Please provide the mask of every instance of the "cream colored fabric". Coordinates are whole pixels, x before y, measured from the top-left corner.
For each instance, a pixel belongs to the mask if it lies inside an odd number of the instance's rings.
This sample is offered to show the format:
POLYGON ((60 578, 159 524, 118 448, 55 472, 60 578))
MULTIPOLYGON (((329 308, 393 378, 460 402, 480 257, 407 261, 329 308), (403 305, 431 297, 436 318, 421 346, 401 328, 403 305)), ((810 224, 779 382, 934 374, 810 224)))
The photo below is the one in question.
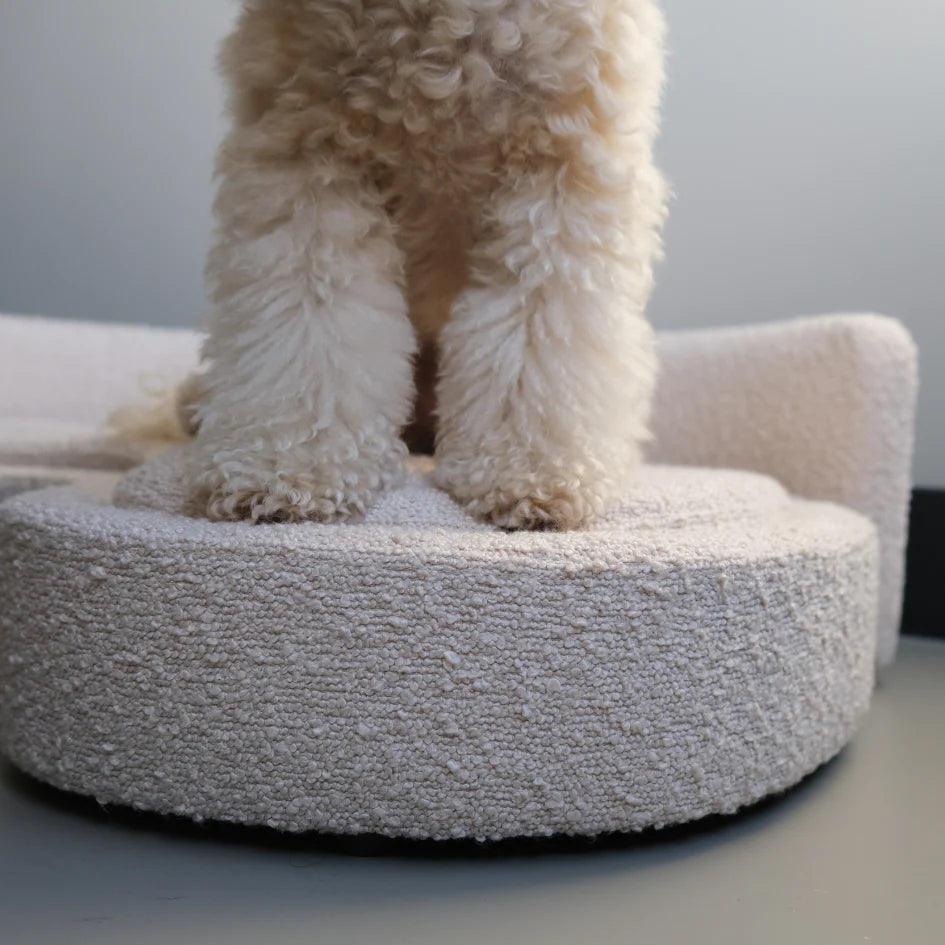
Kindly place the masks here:
POLYGON ((180 516, 188 449, 167 453, 119 478, 142 455, 113 447, 94 430, 110 408, 137 397, 142 372, 173 380, 194 363, 195 335, 82 325, 78 357, 67 325, 0 318, 0 357, 17 369, 0 375, 0 499, 0 535, 0 749, 22 769, 63 788, 146 809, 279 827, 446 838, 632 830, 732 810, 791 785, 836 753, 850 738, 869 703, 876 654, 888 661, 895 645, 915 390, 914 350, 898 324, 874 317, 834 317, 756 328, 661 336, 662 379, 654 415, 654 457, 685 465, 647 467, 620 509, 591 530, 565 534, 505 534, 469 519, 428 481, 429 466, 417 461, 405 486, 388 494, 358 524, 281 526, 216 525, 180 516), (880 529, 846 507, 790 497, 783 486, 803 495, 837 499, 868 514, 880 529), (764 470, 775 478, 739 471, 686 468, 694 462, 764 470), (43 362, 36 380, 18 366, 27 357, 43 362), (72 487, 28 491, 65 481, 72 487))
POLYGON ((0 462, 8 466, 28 465, 53 468, 70 468, 76 470, 127 470, 145 460, 154 450, 144 445, 120 441, 98 428, 70 421, 29 419, 0 419, 0 462))
MULTIPOLYGON (((661 375, 653 415, 655 438, 649 454, 656 462, 741 468, 770 474, 796 495, 839 502, 868 515, 879 529, 882 550, 878 658, 882 665, 893 659, 898 635, 907 515, 910 487, 917 375, 915 346, 900 322, 874 315, 837 315, 765 325, 660 334, 661 375)), ((196 363, 199 336, 186 331, 54 321, 29 317, 0 316, 0 463, 10 451, 23 453, 18 434, 3 429, 3 419, 52 419, 99 425, 114 407, 140 398, 143 376, 152 385, 184 376, 196 363)))
POLYGON ((791 785, 835 754, 849 740, 870 701, 875 653, 877 546, 873 524, 843 507, 790 498, 774 480, 743 472, 649 466, 619 510, 591 531, 568 533, 504 533, 471 521, 429 482, 422 463, 359 524, 278 526, 214 524, 177 515, 187 449, 160 457, 124 478, 115 504, 63 489, 24 494, 0 504, 0 747, 19 767, 59 787, 157 811, 303 830, 450 838, 635 830, 733 810, 791 785))
POLYGON ((115 407, 140 400, 145 390, 180 379, 196 365, 200 338, 195 332, 128 325, 56 320, 31 316, 0 316, 0 420, 61 420, 99 427, 115 407))
POLYGON ((660 340, 661 377, 653 412, 654 443, 650 452, 653 461, 750 469, 772 475, 795 495, 838 502, 867 515, 878 526, 882 551, 877 653, 880 666, 892 661, 898 641, 912 467, 917 388, 917 357, 914 343, 899 321, 874 315, 839 315, 749 327, 666 334, 660 340))

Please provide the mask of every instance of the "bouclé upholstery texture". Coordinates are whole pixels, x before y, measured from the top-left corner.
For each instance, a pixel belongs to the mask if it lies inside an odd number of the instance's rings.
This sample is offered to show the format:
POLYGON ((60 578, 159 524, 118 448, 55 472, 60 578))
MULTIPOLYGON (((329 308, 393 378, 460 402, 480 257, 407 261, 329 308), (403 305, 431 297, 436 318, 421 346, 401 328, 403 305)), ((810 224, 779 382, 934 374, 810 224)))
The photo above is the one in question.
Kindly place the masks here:
MULTIPOLYGON (((867 515, 879 529, 881 548, 880 608, 877 655, 881 665, 893 660, 898 639, 917 394, 917 351, 903 324, 885 316, 851 314, 802 318, 770 324, 658 333, 659 374, 651 421, 654 437, 648 452, 652 462, 752 470, 772 476, 797 496, 840 503, 867 515)), ((0 463, 9 451, 22 454, 22 425, 3 433, 4 420, 53 420, 100 426, 115 407, 141 399, 142 387, 169 386, 195 369, 200 338, 196 332, 135 326, 65 322, 33 317, 0 316, 0 463)), ((94 446, 95 455, 114 453, 114 444, 94 446)), ((62 435, 52 437, 61 456, 62 435)), ((76 445, 77 454, 87 454, 89 447, 76 445)))
POLYGON ((437 838, 518 836, 634 830, 730 811, 797 782, 844 746, 867 708, 873 683, 877 572, 875 528, 864 517, 837 506, 792 499, 772 480, 749 473, 664 467, 646 468, 619 510, 584 532, 508 534, 472 521, 417 468, 405 486, 382 497, 363 523, 288 527, 208 523, 171 512, 186 490, 186 454, 167 453, 124 479, 115 506, 57 489, 14 498, 0 507, 0 592, 8 603, 0 622, 0 673, 6 701, 0 741, 18 766, 59 786, 110 801, 194 817, 267 824, 282 829, 437 838))
POLYGON ((794 784, 846 745, 869 706, 875 660, 889 662, 895 647, 915 391, 914 348, 897 322, 873 316, 837 316, 762 327, 662 335, 651 458, 665 465, 644 466, 615 510, 591 528, 568 533, 507 533, 474 520, 431 482, 429 463, 412 459, 407 483, 383 496, 361 521, 340 525, 259 526, 208 522, 180 515, 190 454, 186 447, 143 460, 95 431, 109 409, 134 398, 142 372, 172 381, 192 368, 198 342, 191 333, 85 325, 77 331, 87 360, 75 359, 70 327, 42 320, 0 318, 3 359, 45 358, 33 400, 27 374, 0 371, 0 706, 0 749, 22 769, 64 789, 151 810, 276 827, 447 839, 635 830, 730 811, 794 784), (110 356, 117 360, 106 381, 96 370, 110 356))

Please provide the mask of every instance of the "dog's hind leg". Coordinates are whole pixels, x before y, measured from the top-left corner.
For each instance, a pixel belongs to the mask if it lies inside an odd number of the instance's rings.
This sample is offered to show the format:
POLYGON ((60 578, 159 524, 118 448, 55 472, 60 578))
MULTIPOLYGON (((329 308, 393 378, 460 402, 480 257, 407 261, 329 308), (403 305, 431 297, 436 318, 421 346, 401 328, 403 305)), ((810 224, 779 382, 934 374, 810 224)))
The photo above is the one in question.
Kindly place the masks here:
POLYGON ((469 282, 440 334, 441 372, 438 396, 437 480, 473 515, 507 528, 574 528, 591 521, 618 500, 627 478, 640 461, 656 370, 653 334, 644 317, 665 206, 665 190, 652 153, 662 75, 662 17, 651 0, 615 3, 542 5, 522 9, 518 22, 523 38, 519 53, 504 60, 504 73, 519 91, 505 100, 506 112, 495 108, 491 141, 494 151, 491 176, 477 212, 468 259, 469 282))
POLYGON ((212 304, 210 333, 203 353, 208 365, 202 379, 205 393, 197 411, 200 466, 194 485, 195 512, 212 518, 263 521, 329 520, 362 512, 379 490, 399 479, 406 449, 398 434, 409 417, 412 391, 411 358, 416 347, 403 290, 403 259, 380 193, 359 168, 328 147, 312 150, 299 147, 300 135, 284 117, 276 113, 234 130, 220 152, 221 183, 217 200, 218 236, 206 266, 212 304))
POLYGON ((618 498, 629 473, 639 464, 656 370, 653 334, 642 313, 652 285, 652 262, 659 246, 657 227, 662 217, 663 185, 655 169, 641 161, 629 170, 613 158, 613 148, 586 135, 569 160, 536 162, 538 166, 513 169, 485 205, 480 237, 469 253, 470 286, 456 301, 450 320, 440 333, 441 373, 438 396, 437 480, 472 514, 506 528, 574 528, 594 520, 618 498))

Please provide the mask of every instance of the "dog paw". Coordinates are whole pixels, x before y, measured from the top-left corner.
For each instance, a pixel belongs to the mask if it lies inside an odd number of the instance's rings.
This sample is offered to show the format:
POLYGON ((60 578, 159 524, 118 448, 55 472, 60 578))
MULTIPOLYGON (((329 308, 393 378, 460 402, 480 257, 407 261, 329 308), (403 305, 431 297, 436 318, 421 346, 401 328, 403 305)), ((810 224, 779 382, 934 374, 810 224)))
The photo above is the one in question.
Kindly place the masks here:
POLYGON ((405 449, 399 442, 387 452, 370 455, 348 453, 337 456, 292 455, 289 462, 285 456, 241 449, 224 452, 205 451, 205 463, 198 466, 192 480, 190 510, 193 515, 216 521, 249 521, 255 523, 333 522, 359 518, 373 502, 379 492, 396 483, 402 475, 402 454, 405 449))
POLYGON ((464 504, 467 511, 474 516, 506 530, 573 530, 590 523, 596 516, 581 494, 569 494, 562 491, 548 492, 536 489, 532 493, 520 496, 500 490, 495 490, 481 497, 467 500, 464 504))
POLYGON ((447 461, 437 466, 436 481, 472 516, 506 530, 572 530, 590 524, 604 511, 606 504, 600 490, 601 483, 581 482, 574 478, 550 475, 542 477, 533 473, 524 475, 487 476, 478 461, 447 461))
POLYGON ((366 497, 359 495, 329 494, 311 481, 276 478, 267 482, 237 484, 224 482, 211 486, 199 486, 192 497, 192 512, 213 521, 237 521, 248 520, 254 523, 293 523, 306 521, 329 522, 344 519, 362 514, 367 504, 366 497))

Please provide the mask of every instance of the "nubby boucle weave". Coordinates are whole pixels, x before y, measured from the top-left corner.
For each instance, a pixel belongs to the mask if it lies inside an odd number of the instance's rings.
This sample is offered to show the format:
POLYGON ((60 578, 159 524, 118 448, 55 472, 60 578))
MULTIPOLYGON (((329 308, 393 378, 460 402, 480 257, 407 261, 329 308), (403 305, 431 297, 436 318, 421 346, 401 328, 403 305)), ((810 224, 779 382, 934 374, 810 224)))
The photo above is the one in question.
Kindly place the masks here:
POLYGON ((836 753, 847 742, 870 701, 875 653, 877 550, 875 528, 863 517, 839 506, 793 499, 773 480, 752 473, 649 466, 619 510, 591 530, 564 534, 508 534, 474 522, 427 481, 428 468, 416 463, 405 486, 385 496, 361 524, 282 527, 207 523, 178 515, 187 450, 166 454, 126 476, 112 505, 67 489, 25 494, 0 506, 0 593, 7 603, 0 621, 0 681, 7 695, 0 740, 16 765, 62 788, 161 812, 303 830, 434 838, 518 836, 634 830, 732 810, 794 783, 836 753))
POLYGON ((94 433, 111 408, 138 398, 142 373, 173 379, 194 367, 199 339, 194 333, 0 316, 0 750, 19 767, 60 788, 143 809, 277 827, 444 838, 633 830, 732 810, 795 783, 848 743, 869 704, 874 666, 892 660, 897 638, 916 393, 916 348, 897 321, 874 316, 835 316, 753 327, 662 334, 651 457, 665 466, 647 468, 617 511, 593 530, 563 534, 507 534, 472 521, 428 482, 429 467, 415 463, 405 486, 384 496, 361 523, 344 526, 213 525, 180 515, 187 452, 168 453, 118 479, 144 456, 94 433))

